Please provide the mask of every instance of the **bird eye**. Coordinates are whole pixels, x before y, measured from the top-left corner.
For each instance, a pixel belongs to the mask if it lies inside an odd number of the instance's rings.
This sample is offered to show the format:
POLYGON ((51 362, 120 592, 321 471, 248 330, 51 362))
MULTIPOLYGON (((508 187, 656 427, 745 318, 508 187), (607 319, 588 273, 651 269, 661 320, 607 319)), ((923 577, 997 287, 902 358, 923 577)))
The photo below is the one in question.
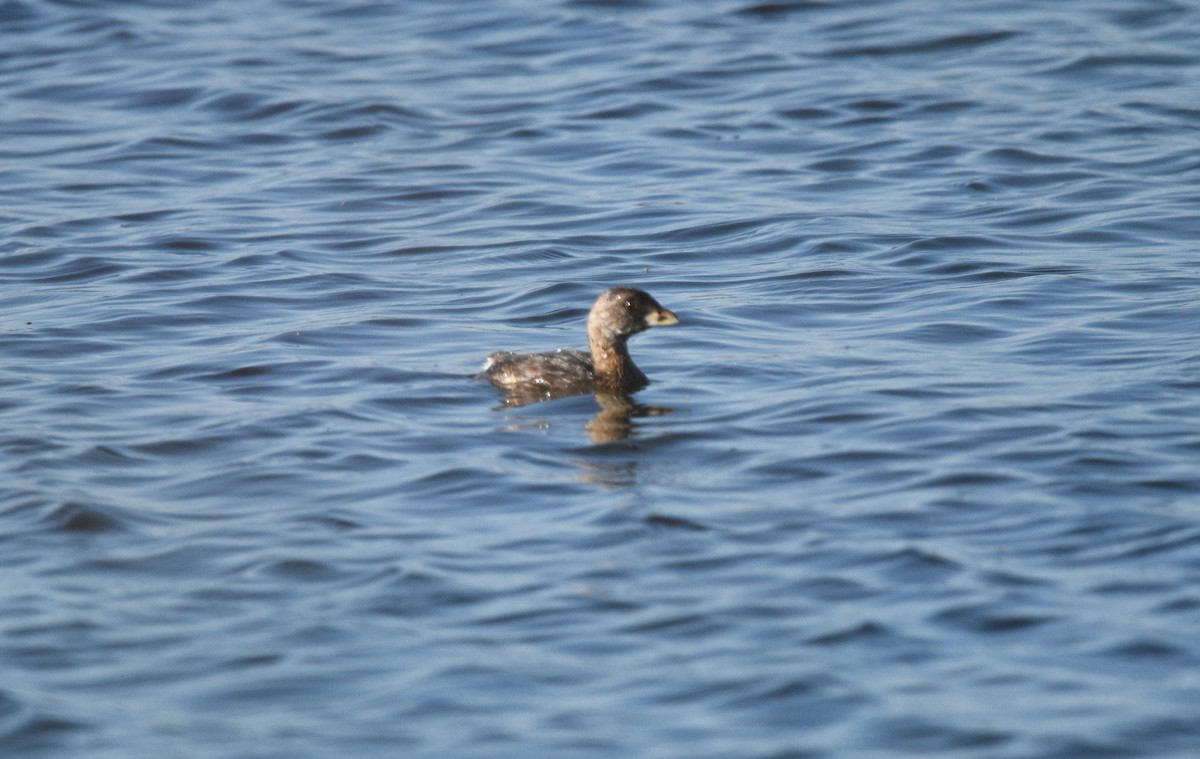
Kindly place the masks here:
POLYGON ((627 310, 632 310, 633 306, 632 302, 628 300, 626 301, 625 301, 624 305, 627 310))

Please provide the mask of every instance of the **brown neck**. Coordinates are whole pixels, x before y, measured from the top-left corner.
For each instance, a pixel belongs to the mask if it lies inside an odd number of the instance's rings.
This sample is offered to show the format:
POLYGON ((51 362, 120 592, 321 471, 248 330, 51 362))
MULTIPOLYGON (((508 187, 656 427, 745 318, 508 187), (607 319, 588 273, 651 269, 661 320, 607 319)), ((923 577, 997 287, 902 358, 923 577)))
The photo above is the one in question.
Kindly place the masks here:
POLYGON ((593 330, 589 330, 589 344, 593 362, 596 386, 600 389, 612 392, 632 392, 644 386, 647 382, 646 377, 634 364, 629 354, 625 337, 612 338, 593 330))

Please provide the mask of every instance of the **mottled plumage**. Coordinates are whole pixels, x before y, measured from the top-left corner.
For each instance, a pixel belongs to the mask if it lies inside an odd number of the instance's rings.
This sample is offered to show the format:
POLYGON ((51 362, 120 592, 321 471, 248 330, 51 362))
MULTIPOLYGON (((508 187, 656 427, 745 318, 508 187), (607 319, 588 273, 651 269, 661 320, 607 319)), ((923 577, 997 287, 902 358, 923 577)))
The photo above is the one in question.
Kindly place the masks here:
POLYGON ((593 392, 631 393, 645 386, 649 381, 631 360, 626 343, 629 337, 652 326, 668 326, 678 323, 677 317, 644 291, 628 287, 617 287, 607 290, 598 297, 589 314, 588 331, 590 353, 565 349, 549 352, 526 354, 500 352, 489 355, 480 376, 524 402, 534 400, 593 392))

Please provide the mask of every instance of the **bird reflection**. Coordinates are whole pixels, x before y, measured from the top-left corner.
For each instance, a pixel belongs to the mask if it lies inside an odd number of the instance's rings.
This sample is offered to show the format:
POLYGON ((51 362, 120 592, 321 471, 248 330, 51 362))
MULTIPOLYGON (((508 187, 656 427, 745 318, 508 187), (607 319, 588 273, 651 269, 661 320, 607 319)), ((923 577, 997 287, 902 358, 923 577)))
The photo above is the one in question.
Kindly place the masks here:
POLYGON ((670 413, 672 408, 659 406, 648 406, 634 402, 628 395, 599 393, 594 396, 601 409, 585 427, 593 443, 617 442, 628 438, 635 427, 633 419, 652 416, 662 416, 670 413))
MULTIPOLYGON (((618 393, 597 393, 593 396, 601 408, 585 426, 591 441, 595 443, 610 443, 627 439, 636 429, 636 418, 663 416, 672 412, 672 408, 665 406, 649 406, 635 402, 629 395, 618 393)), ((560 398, 569 397, 578 393, 567 393, 537 392, 521 389, 511 389, 506 392, 502 403, 497 409, 518 408, 560 398)))

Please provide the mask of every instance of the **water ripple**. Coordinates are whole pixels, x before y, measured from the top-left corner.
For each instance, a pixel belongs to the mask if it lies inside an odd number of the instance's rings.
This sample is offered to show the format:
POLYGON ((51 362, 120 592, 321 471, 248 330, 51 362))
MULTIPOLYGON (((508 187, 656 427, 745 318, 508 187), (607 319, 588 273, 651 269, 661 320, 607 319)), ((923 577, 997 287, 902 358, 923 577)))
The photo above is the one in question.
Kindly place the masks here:
POLYGON ((420 6, 380 3, 222 6, 41 4, 0 2, 0 94, 9 108, 0 130, 0 417, 0 533, 6 577, 0 736, 5 755, 496 755, 841 756, 851 754, 1001 756, 1192 755, 1195 730, 1197 492, 1195 206, 1195 10, 1184 4, 930 7, 906 0, 863 3, 730 1, 707 7, 638 2, 420 6), (590 300, 617 282, 643 286, 680 315, 680 327, 637 336, 630 350, 654 382, 627 406, 583 396, 516 408, 470 377, 490 350, 582 347, 590 300))

